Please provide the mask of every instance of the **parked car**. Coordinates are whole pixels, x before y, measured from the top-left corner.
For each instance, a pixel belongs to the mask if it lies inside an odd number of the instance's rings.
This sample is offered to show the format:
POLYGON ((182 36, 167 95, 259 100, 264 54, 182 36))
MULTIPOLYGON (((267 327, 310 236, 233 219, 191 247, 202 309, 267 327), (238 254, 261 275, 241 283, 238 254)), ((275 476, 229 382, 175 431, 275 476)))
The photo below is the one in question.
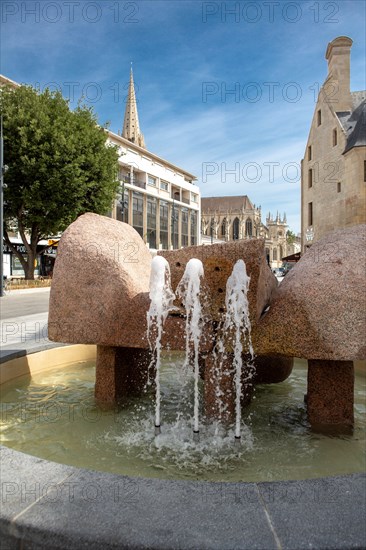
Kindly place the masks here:
POLYGON ((286 272, 285 268, 281 267, 279 268, 274 268, 273 271, 274 275, 278 278, 283 277, 285 276, 286 272))

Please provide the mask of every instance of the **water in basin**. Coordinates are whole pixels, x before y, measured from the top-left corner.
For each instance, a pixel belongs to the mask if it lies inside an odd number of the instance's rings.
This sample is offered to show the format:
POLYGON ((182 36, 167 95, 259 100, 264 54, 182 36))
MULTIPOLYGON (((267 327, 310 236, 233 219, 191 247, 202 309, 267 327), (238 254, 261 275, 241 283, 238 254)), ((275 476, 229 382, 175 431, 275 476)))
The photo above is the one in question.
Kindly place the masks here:
POLYGON ((153 388, 141 398, 129 400, 128 405, 112 411, 100 411, 94 402, 95 363, 80 363, 28 377, 19 378, 2 386, 1 409, 1 444, 33 455, 58 462, 91 469, 136 476, 221 481, 261 481, 310 478, 358 472, 365 470, 366 426, 366 378, 356 375, 355 386, 355 427, 353 435, 332 437, 312 433, 306 420, 306 410, 303 397, 306 392, 306 361, 296 360, 293 372, 289 379, 279 384, 257 386, 252 404, 242 412, 241 444, 238 449, 234 444, 235 425, 224 427, 214 423, 208 423, 200 410, 200 442, 193 441, 194 409, 192 398, 194 383, 193 373, 184 369, 184 354, 173 352, 163 352, 161 371, 161 435, 154 437, 155 402, 153 388))

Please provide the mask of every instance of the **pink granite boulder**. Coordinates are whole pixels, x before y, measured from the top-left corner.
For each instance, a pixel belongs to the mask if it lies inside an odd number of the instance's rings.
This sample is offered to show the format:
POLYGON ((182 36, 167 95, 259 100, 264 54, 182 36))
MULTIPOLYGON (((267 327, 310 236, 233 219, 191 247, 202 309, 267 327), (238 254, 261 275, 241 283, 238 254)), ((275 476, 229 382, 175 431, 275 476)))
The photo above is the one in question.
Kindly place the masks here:
POLYGON ((139 234, 130 225, 102 216, 88 213, 79 217, 64 233, 60 241, 54 271, 50 296, 49 317, 49 338, 55 342, 97 344, 105 346, 114 346, 147 348, 146 333, 146 313, 149 307, 149 283, 151 264, 151 256, 139 234))
POLYGON ((312 359, 346 361, 362 359, 366 358, 366 260, 366 224, 334 231, 315 243, 304 255, 279 286, 271 302, 270 309, 255 326, 252 335, 256 353, 263 355, 279 355, 312 359))
MULTIPOLYGON (((210 320, 217 321, 222 320, 225 305, 226 285, 229 277, 237 260, 243 259, 246 265, 247 272, 250 277, 250 283, 248 295, 250 318, 252 325, 258 321, 263 311, 270 301, 272 295, 277 286, 277 281, 268 266, 264 251, 264 240, 258 239, 244 240, 206 246, 191 246, 178 250, 158 252, 169 262, 171 272, 172 288, 176 289, 188 262, 191 258, 196 258, 202 261, 204 269, 204 283, 206 298, 205 302, 206 312, 210 320)), ((176 305, 180 305, 177 300, 176 305)))

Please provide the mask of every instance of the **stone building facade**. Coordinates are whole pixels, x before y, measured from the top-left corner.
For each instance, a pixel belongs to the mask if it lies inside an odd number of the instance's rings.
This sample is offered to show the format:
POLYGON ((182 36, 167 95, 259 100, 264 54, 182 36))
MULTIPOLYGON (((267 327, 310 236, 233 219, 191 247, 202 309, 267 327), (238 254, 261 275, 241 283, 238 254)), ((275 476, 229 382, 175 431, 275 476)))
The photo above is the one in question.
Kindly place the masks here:
POLYGON ((245 194, 244 196, 202 197, 201 202, 201 235, 202 242, 211 243, 237 240, 261 238, 265 240, 265 246, 268 263, 273 269, 282 266, 282 258, 292 253, 292 248, 288 246, 286 239, 287 227, 286 214, 282 218, 278 212, 276 216, 268 214, 265 225, 261 220, 261 207, 256 207, 245 194))
POLYGON ((349 37, 341 36, 329 43, 325 54, 328 64, 328 75, 319 93, 302 162, 301 191, 301 219, 302 251, 334 229, 348 227, 366 222, 366 91, 350 92, 350 53, 352 41, 349 37))

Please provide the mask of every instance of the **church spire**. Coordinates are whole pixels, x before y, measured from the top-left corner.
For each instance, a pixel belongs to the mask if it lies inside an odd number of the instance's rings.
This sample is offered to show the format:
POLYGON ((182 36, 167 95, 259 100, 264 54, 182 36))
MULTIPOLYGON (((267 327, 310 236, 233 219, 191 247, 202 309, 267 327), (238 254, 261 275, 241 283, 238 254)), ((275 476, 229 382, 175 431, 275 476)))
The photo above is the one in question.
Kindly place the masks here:
POLYGON ((134 84, 132 66, 131 62, 130 79, 127 100, 125 112, 123 128, 122 132, 122 136, 132 142, 141 147, 146 148, 143 135, 140 130, 139 123, 136 98, 134 84))

